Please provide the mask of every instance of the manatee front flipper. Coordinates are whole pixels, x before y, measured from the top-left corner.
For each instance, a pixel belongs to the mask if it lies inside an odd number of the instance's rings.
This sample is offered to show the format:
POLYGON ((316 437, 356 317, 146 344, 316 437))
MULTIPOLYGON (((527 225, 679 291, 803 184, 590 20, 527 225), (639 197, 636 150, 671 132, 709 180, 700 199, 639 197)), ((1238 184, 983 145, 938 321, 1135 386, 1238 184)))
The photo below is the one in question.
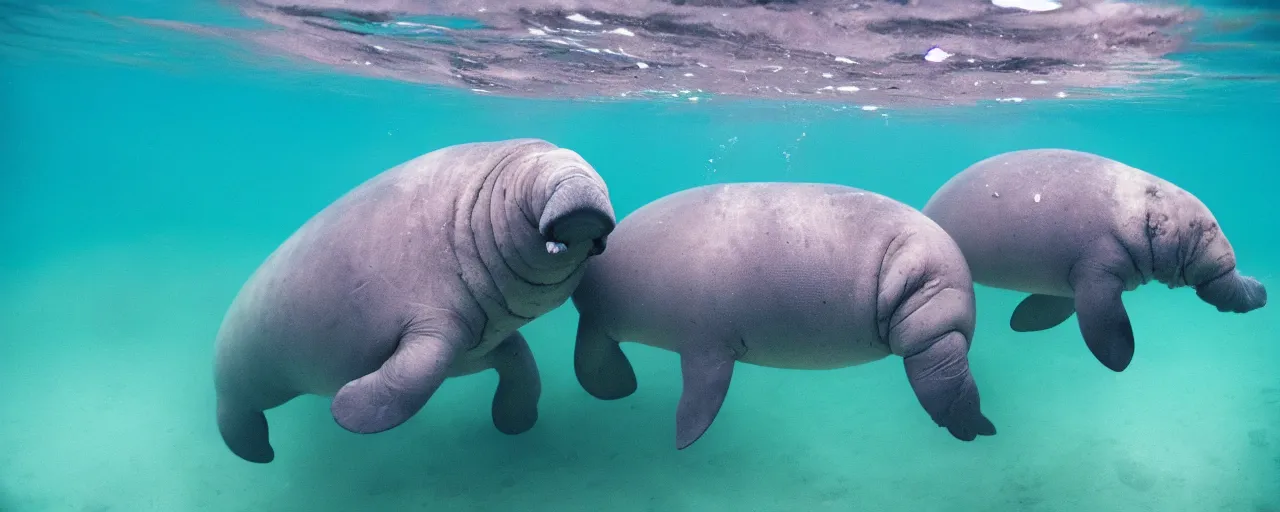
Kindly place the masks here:
POLYGON ((1074 299, 1065 297, 1060 297, 1038 294, 1032 294, 1019 303, 1012 315, 1010 321, 1010 327, 1017 332, 1027 332, 1044 330, 1057 326, 1069 318, 1075 311, 1074 299))
POLYGON ((420 410, 448 376, 450 367, 455 358, 474 343, 469 333, 463 326, 447 321, 433 321, 410 328, 401 339, 394 353, 375 371, 346 384, 335 394, 331 406, 331 413, 338 424, 349 431, 366 434, 381 432, 400 425, 420 410))
POLYGON ((217 425, 225 444, 235 455, 249 462, 265 464, 274 460, 274 451, 269 442, 267 421, 263 411, 247 408, 230 399, 219 397, 217 401, 217 425))
POLYGON ((991 436, 996 434, 996 427, 981 411, 979 393, 967 361, 968 342, 960 332, 951 331, 931 341, 923 351, 904 356, 904 363, 910 384, 920 403, 937 425, 947 428, 954 437, 963 441, 973 441, 980 435, 991 436))
POLYGON ((488 356, 499 377, 499 381, 492 405, 492 416, 495 427, 504 434, 514 435, 526 432, 534 426, 538 417, 538 404, 541 388, 539 372, 535 361, 526 341, 519 332, 515 332, 498 345, 488 356))
POLYGON ((1115 372, 1122 372, 1130 363, 1135 351, 1135 341, 1131 324, 1121 297, 1125 285, 1118 277, 1103 271, 1081 272, 1073 280, 1075 303, 1080 331, 1088 348, 1103 365, 1115 372))
POLYGON ((683 450, 700 438, 709 427, 721 408, 729 387, 735 362, 734 355, 728 348, 717 343, 706 346, 707 342, 703 340, 695 340, 681 348, 682 393, 677 410, 677 450, 683 450))
POLYGON ((630 396, 637 388, 637 383, 633 368, 617 342, 611 338, 585 315, 580 317, 575 345, 574 358, 575 376, 582 387, 591 395, 602 400, 613 400, 630 396))

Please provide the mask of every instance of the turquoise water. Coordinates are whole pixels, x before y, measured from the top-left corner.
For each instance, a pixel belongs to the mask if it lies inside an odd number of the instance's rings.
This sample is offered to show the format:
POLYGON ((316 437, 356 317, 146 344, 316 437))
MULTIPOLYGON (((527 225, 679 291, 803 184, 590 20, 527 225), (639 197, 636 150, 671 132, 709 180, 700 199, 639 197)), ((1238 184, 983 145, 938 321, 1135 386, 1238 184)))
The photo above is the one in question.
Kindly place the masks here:
MULTIPOLYGON (((1071 323, 1040 333, 1014 334, 1006 324, 1021 295, 978 286, 978 326, 970 361, 998 436, 959 443, 922 413, 897 359, 822 373, 739 366, 724 407, 706 436, 684 452, 672 446, 680 381, 677 355, 628 343, 641 388, 616 403, 593 400, 574 381, 571 356, 577 314, 569 304, 523 328, 541 368, 544 389, 539 424, 526 434, 509 438, 493 429, 488 405, 498 378, 491 372, 447 381, 422 412, 401 427, 370 437, 348 433, 332 422, 325 398, 304 396, 268 413, 277 459, 266 466, 243 462, 224 448, 213 422, 212 339, 234 293, 265 256, 309 216, 370 175, 432 149, 472 141, 534 136, 577 151, 606 178, 619 217, 667 193, 708 183, 766 180, 834 182, 881 192, 918 208, 952 174, 997 152, 1036 147, 1060 147, 1095 152, 1153 172, 1193 192, 1214 210, 1246 271, 1273 287, 1280 283, 1280 143, 1280 89, 1272 82, 1216 82, 1169 99, 1033 102, 905 111, 721 100, 696 104, 508 99, 297 68, 246 65, 211 49, 167 47, 180 63, 75 57, 30 47, 6 55, 0 74, 0 240, 0 390, 0 511, 638 510, 1280 511, 1280 310, 1273 305, 1245 315, 1219 313, 1186 289, 1170 291, 1155 283, 1125 296, 1138 341, 1134 364, 1114 375, 1094 361, 1071 323)), ((89 43, 66 43, 92 55, 89 43)))

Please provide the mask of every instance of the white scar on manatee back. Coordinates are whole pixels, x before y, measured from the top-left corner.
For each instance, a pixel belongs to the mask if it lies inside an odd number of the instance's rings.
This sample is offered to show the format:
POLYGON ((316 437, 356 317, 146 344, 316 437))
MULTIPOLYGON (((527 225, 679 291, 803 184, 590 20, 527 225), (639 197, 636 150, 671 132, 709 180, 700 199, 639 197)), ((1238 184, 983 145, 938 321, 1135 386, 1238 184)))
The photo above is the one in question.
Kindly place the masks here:
POLYGON ((1112 195, 1116 209, 1116 220, 1123 232, 1128 233, 1130 229, 1138 229, 1140 233, 1145 233, 1147 220, 1148 204, 1147 190, 1153 186, 1157 187, 1157 195, 1162 187, 1159 179, 1153 175, 1121 163, 1112 161, 1106 163, 1102 175, 1113 182, 1112 195))
MULTIPOLYGON (((795 191, 783 191, 774 214, 778 216, 779 225, 792 226, 808 224, 809 219, 808 211, 818 206, 807 202, 816 199, 804 196, 795 191)), ((727 212, 725 221, 730 223, 745 222, 753 222, 751 216, 745 213, 751 211, 760 206, 759 198, 748 195, 739 195, 723 192, 714 199, 721 204, 721 213, 727 212)), ((732 238, 710 237, 701 242, 710 245, 718 245, 731 250, 736 243, 732 238)), ((789 234, 798 237, 800 243, 812 242, 823 243, 822 237, 812 237, 807 233, 802 232, 789 234)), ((781 233, 767 233, 762 232, 750 234, 750 240, 758 236, 776 239, 780 239, 781 233)), ((835 200, 829 197, 823 197, 815 200, 822 201, 827 208, 835 200)), ((852 196, 864 196, 866 192, 847 192, 852 196)), ((885 198, 874 196, 876 202, 886 202, 885 198)))

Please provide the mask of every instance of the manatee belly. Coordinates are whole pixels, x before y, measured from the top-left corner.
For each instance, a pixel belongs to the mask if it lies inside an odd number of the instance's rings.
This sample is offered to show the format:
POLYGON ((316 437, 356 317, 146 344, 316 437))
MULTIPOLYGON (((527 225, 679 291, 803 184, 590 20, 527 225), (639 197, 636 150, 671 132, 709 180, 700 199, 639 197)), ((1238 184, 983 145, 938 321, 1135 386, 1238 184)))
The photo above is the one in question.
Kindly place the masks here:
MULTIPOLYGON (((979 242, 967 245, 958 242, 969 265, 973 281, 979 285, 1029 293, 1069 297, 1073 294, 1068 278, 1072 265, 1077 258, 1071 248, 1058 247, 1049 239, 1045 239, 1038 244, 996 243, 986 244, 979 242)), ((1036 234, 1026 239, 1040 239, 1036 234)))
POLYGON ((627 288, 631 291, 614 297, 607 316, 594 316, 605 320, 607 330, 621 342, 630 341, 679 353, 686 344, 727 346, 741 362, 768 367, 798 369, 833 369, 866 363, 892 355, 889 347, 881 341, 874 319, 875 296, 868 287, 872 285, 846 269, 808 270, 802 273, 779 272, 773 267, 744 275, 701 281, 692 276, 663 281, 658 285, 665 293, 655 293, 649 285, 627 288))
POLYGON ((755 322, 727 323, 710 328, 700 322, 692 321, 668 323, 616 331, 619 341, 637 343, 678 353, 682 346, 722 345, 731 349, 739 362, 760 366, 785 369, 816 370, 833 369, 859 365, 885 358, 892 354, 888 346, 850 326, 818 326, 820 319, 804 319, 782 320, 771 325, 756 327, 748 325, 755 322), (664 327, 685 324, 691 328, 675 330, 664 327))
POLYGON ((377 369, 395 349, 399 334, 398 311, 370 306, 387 303, 376 286, 357 287, 354 283, 299 278, 297 272, 279 272, 255 279, 235 308, 235 316, 228 320, 236 325, 227 342, 235 346, 242 364, 256 366, 257 372, 296 393, 331 395, 347 382, 377 369), (348 288, 347 293, 338 293, 341 288, 348 288))
POLYGON ((756 335, 749 334, 743 340, 745 349, 738 361, 745 363, 767 367, 786 369, 813 370, 835 369, 859 365, 885 358, 892 354, 887 345, 855 339, 851 336, 807 335, 801 333, 756 335))

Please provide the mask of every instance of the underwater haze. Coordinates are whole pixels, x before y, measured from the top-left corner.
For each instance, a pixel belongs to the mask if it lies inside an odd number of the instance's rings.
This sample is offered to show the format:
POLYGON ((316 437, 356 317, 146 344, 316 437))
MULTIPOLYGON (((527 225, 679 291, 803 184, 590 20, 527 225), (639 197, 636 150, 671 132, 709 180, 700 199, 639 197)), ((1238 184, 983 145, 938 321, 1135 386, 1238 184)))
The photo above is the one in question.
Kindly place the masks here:
POLYGON ((0 0, 0 390, 0 512, 355 511, 1173 511, 1280 512, 1280 308, 1273 304, 1246 314, 1220 313, 1189 289, 1149 284, 1123 296, 1137 340, 1133 363, 1121 374, 1103 368, 1085 346, 1074 320, 1042 332, 1014 333, 1008 318, 1024 294, 977 285, 977 327, 968 359, 997 435, 960 443, 921 411, 898 358, 828 372, 783 370, 740 364, 716 423, 689 449, 675 450, 675 412, 681 389, 679 355, 636 344, 622 345, 636 370, 639 390, 623 400, 597 401, 577 384, 572 362, 578 314, 570 302, 522 328, 544 380, 538 423, 524 435, 506 436, 494 428, 489 409, 498 377, 493 371, 448 380, 417 415, 399 427, 374 435, 354 435, 333 422, 327 397, 304 396, 267 412, 276 459, 268 465, 241 461, 223 445, 214 420, 213 341, 227 308, 252 271, 303 222, 347 191, 386 168, 451 144, 534 136, 576 151, 605 178, 619 219, 657 197, 704 184, 755 181, 828 182, 871 190, 920 209, 939 186, 972 163, 1008 150, 1055 147, 1092 152, 1159 175, 1198 196, 1213 212, 1235 249, 1241 270, 1275 289, 1280 283, 1280 6, 1259 0, 1132 2, 1024 0, 1058 7, 1045 13, 971 0, 833 2, 487 1, 490 16, 463 17, 461 2, 317 1, 0 0), (375 30, 398 20, 479 34, 435 42, 375 30), (644 41, 603 61, 587 50, 620 27, 644 41), (564 38, 544 29, 595 31, 573 36, 583 51, 548 51, 559 43, 511 41, 510 34, 564 38), (341 63, 365 46, 400 50, 400 57, 350 66, 341 63), (1099 30, 1123 51, 1081 44, 1099 30), (870 67, 822 70, 840 54, 870 67), (709 70, 703 82, 674 83, 695 68, 709 70), (782 53, 804 61, 770 68, 782 53), (777 78, 807 65, 809 78, 777 78), (1024 49, 1001 34, 1026 35, 1024 49))

